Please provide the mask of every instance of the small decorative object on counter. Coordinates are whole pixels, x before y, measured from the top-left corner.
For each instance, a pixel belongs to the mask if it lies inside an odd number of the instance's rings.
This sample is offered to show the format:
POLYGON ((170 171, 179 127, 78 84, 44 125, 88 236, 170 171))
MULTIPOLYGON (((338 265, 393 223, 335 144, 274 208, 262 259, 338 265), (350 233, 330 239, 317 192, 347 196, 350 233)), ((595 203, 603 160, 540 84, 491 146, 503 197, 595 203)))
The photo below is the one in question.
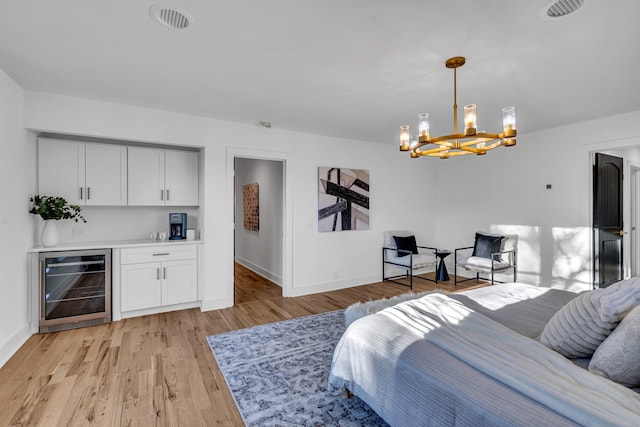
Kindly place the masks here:
POLYGON ((44 220, 44 224, 41 235, 41 242, 43 246, 48 247, 55 246, 58 242, 58 234, 55 220, 72 219, 76 222, 80 220, 85 223, 87 222, 81 213, 81 208, 76 205, 70 205, 63 197, 47 196, 42 196, 36 195, 29 200, 33 203, 30 213, 38 215, 44 220))
POLYGON ((186 234, 186 240, 195 240, 196 233, 194 228, 188 228, 186 234))

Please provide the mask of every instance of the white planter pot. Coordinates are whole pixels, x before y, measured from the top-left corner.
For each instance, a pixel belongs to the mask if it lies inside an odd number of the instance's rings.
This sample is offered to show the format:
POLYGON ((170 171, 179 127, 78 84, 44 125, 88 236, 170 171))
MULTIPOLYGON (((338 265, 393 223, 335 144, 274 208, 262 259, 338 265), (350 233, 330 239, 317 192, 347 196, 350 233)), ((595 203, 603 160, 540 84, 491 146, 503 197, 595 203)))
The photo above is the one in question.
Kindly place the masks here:
POLYGON ((41 244, 45 247, 52 247, 57 245, 59 236, 58 235, 56 220, 45 220, 41 235, 41 244))

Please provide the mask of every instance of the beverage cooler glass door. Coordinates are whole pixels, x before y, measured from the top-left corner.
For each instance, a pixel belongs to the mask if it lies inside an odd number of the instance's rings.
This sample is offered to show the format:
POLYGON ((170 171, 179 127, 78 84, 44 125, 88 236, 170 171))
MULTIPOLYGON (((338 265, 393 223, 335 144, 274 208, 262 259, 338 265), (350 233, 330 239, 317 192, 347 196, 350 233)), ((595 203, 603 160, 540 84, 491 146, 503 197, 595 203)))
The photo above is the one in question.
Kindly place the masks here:
POLYGON ((110 321, 111 315, 111 250, 100 249, 83 251, 51 252, 40 254, 41 284, 41 315, 40 322, 41 332, 45 332, 104 323, 110 321), (51 325, 58 325, 57 329, 51 325))

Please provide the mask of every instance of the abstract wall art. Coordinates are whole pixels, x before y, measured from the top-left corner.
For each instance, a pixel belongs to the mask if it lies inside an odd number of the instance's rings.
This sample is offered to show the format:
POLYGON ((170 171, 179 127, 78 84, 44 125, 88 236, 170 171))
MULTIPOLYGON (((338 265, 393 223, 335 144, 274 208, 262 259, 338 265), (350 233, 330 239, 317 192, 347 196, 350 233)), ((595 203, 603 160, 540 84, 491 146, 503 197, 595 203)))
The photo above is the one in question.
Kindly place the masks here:
POLYGON ((369 170, 325 167, 318 167, 319 182, 318 193, 318 232, 325 232, 355 230, 365 230, 369 228, 369 170))
POLYGON ((259 188, 258 183, 243 185, 243 202, 244 224, 244 230, 259 231, 259 188))

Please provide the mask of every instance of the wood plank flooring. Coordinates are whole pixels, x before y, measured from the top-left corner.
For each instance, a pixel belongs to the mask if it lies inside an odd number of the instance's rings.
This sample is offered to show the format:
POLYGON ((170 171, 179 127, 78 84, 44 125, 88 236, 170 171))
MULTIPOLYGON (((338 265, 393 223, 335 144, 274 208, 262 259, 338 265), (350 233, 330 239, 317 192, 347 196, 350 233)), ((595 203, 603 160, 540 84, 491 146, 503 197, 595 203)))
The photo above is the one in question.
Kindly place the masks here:
MULTIPOLYGON (((355 302, 388 297, 409 291, 407 287, 389 283, 376 283, 337 291, 292 298, 282 298, 280 287, 236 264, 236 303, 233 308, 204 312, 192 309, 127 319, 109 324, 47 334, 35 334, 0 370, 0 426, 187 426, 242 425, 242 421, 220 371, 205 339, 207 335, 344 308, 355 302)), ((433 289, 433 282, 414 280, 414 292, 433 289)), ((458 286, 457 291, 487 285, 473 281, 458 286)), ((437 286, 446 291, 454 291, 453 282, 441 282, 437 286)))

